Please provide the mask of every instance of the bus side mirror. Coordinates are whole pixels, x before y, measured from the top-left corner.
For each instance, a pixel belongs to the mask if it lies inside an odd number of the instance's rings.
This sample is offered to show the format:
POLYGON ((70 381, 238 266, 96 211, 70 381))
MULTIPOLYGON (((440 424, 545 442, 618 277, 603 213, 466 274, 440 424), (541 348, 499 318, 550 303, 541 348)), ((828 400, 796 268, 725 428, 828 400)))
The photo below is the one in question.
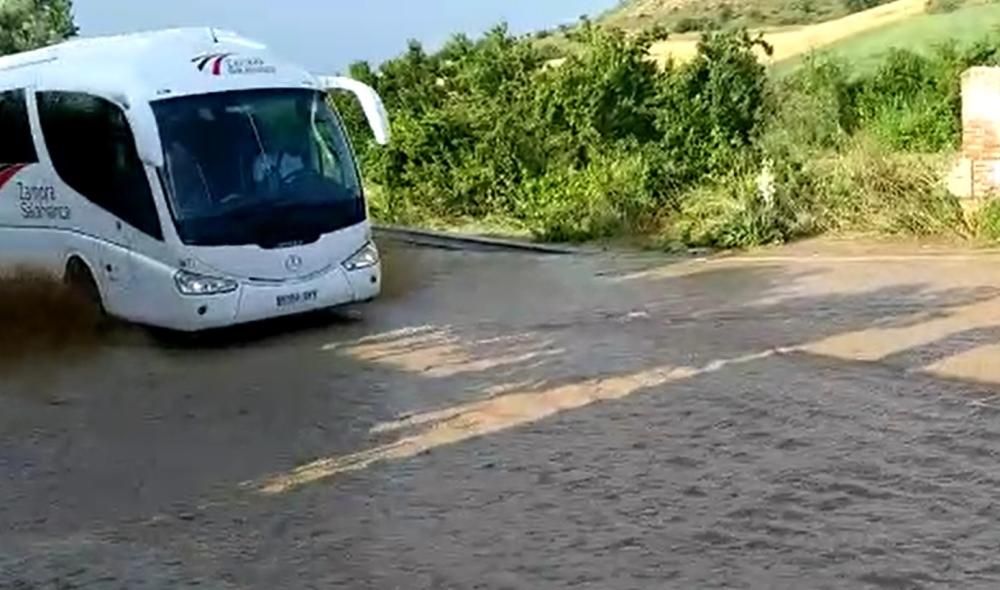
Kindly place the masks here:
POLYGON ((320 84, 327 90, 341 90, 351 92, 359 101, 377 142, 381 145, 389 144, 391 134, 388 114, 380 97, 376 91, 366 84, 352 78, 337 76, 324 76, 319 78, 320 84))
POLYGON ((165 158, 161 143, 156 120, 151 108, 148 104, 141 104, 127 111, 131 125, 139 158, 145 164, 155 168, 163 167, 165 158))
POLYGON ((162 149, 157 139, 150 136, 150 134, 137 133, 135 138, 138 155, 140 159, 143 163, 155 168, 163 167, 165 158, 162 149))
MULTIPOLYGON (((138 157, 143 164, 156 168, 163 167, 165 159, 161 145, 157 122, 151 106, 148 102, 132 101, 126 93, 113 92, 109 93, 94 93, 88 89, 83 89, 78 92, 93 94, 116 106, 122 113, 131 133, 138 157)), ((114 87, 115 82, 107 82, 108 86, 114 87)))

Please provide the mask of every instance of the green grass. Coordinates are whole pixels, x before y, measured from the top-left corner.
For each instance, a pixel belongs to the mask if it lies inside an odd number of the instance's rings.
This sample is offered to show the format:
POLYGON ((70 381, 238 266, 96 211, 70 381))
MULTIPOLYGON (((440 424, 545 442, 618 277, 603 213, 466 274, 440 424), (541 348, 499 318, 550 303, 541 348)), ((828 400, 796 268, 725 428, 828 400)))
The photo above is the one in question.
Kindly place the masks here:
MULTIPOLYGON (((822 49, 815 55, 830 56, 850 63, 855 74, 862 74, 875 68, 891 49, 905 49, 922 53, 929 52, 939 45, 952 41, 961 43, 977 40, 995 30, 1000 30, 1000 2, 967 6, 950 13, 922 15, 850 38, 822 49)), ((790 72, 802 63, 803 57, 789 60, 776 66, 778 74, 790 72)))

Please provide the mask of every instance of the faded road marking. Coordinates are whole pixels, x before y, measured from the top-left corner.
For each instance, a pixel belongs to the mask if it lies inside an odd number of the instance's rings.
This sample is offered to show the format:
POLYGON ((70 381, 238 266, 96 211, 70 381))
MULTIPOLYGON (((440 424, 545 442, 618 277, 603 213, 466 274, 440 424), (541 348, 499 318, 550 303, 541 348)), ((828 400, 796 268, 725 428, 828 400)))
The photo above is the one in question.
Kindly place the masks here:
POLYGON ((924 368, 924 372, 938 376, 984 382, 1000 382, 1000 344, 991 344, 989 345, 982 345, 974 349, 950 357, 934 363, 924 368))
POLYGON ((984 302, 947 309, 944 317, 920 321, 903 327, 875 328, 846 333, 821 340, 803 347, 806 351, 821 355, 851 360, 870 361, 882 360, 892 355, 919 347, 933 344, 951 336, 975 329, 1000 326, 1000 306, 996 299, 984 302))
POLYGON ((332 344, 322 347, 325 352, 341 350, 357 360, 386 364, 402 370, 435 378, 446 378, 468 373, 485 372, 564 354, 564 349, 554 347, 552 341, 534 341, 534 334, 521 334, 469 342, 465 342, 445 329, 422 329, 393 340, 384 338, 345 345, 332 344), (479 358, 473 354, 478 348, 502 346, 520 349, 517 353, 479 358))
MULTIPOLYGON (((378 447, 347 455, 330 457, 304 465, 287 473, 274 476, 256 486, 261 493, 271 495, 284 493, 343 474, 364 470, 378 463, 411 458, 431 449, 462 442, 542 420, 560 413, 585 407, 596 403, 622 399, 641 391, 719 371, 727 367, 759 361, 785 352, 780 349, 728 359, 715 360, 702 367, 660 367, 622 376, 591 379, 541 392, 515 392, 489 399, 408 418, 408 424, 426 426, 421 432, 378 447)), ((398 425, 387 425, 386 430, 395 430, 398 425)))

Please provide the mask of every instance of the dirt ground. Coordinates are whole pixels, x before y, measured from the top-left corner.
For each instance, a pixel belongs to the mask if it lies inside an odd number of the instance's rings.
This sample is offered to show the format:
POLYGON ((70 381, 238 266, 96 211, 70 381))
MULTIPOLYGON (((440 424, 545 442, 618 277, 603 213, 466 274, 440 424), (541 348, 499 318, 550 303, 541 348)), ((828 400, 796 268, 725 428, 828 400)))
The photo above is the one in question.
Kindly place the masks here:
POLYGON ((83 355, 39 354, 2 367, 0 378, 0 589, 328 588, 414 589, 469 588, 996 588, 1000 582, 995 527, 1000 501, 1000 252, 852 242, 820 242, 746 255, 687 259, 623 252, 554 256, 396 248, 387 260, 387 296, 360 311, 273 323, 199 343, 167 344, 137 329, 120 328, 83 355))

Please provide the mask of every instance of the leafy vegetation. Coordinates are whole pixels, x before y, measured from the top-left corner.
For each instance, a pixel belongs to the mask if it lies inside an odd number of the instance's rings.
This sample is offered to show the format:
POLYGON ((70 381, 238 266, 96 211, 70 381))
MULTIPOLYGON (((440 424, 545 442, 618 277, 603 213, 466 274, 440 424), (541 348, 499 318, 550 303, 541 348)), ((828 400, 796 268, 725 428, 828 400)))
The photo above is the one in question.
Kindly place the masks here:
POLYGON ((72 0, 2 0, 0 4, 0 55, 32 49, 60 41, 76 34, 77 30, 72 18, 72 0))
POLYGON ((985 239, 996 242, 1000 240, 1000 200, 992 199, 980 210, 976 220, 977 225, 976 232, 985 239))
MULTIPOLYGON (((467 225, 491 220, 546 240, 585 240, 627 233, 658 236, 664 244, 739 247, 783 241, 822 232, 856 230, 919 234, 970 233, 956 200, 946 193, 940 180, 959 140, 960 73, 970 65, 998 63, 1000 37, 986 36, 976 43, 943 45, 930 52, 891 50, 877 68, 858 72, 849 63, 831 58, 812 57, 791 74, 773 78, 756 57, 763 41, 741 29, 704 34, 695 59, 657 69, 645 56, 657 33, 633 36, 587 24, 572 34, 580 49, 559 66, 548 65, 534 42, 513 37, 501 26, 477 40, 457 36, 438 53, 428 54, 417 44, 376 71, 366 64, 355 64, 351 73, 378 88, 394 118, 394 143, 386 149, 359 144, 367 180, 376 186, 373 210, 379 219, 402 223, 467 225)), ((348 101, 340 105, 356 137, 366 137, 361 115, 348 101)))
MULTIPOLYGON (((457 36, 440 53, 428 55, 414 43, 406 54, 384 65, 377 75, 364 65, 354 66, 352 74, 376 86, 394 117, 394 143, 387 149, 360 148, 368 177, 385 192, 375 211, 386 220, 416 222, 422 217, 477 218, 491 214, 511 218, 545 239, 581 239, 605 236, 632 229, 649 228, 679 191, 728 168, 753 143, 766 117, 768 77, 750 50, 757 42, 745 33, 711 34, 702 42, 702 58, 662 73, 644 57, 652 37, 635 38, 589 25, 575 34, 585 50, 552 69, 533 45, 513 37, 501 26, 476 42, 457 36)), ((349 119, 360 134, 360 115, 353 111, 349 119)))

